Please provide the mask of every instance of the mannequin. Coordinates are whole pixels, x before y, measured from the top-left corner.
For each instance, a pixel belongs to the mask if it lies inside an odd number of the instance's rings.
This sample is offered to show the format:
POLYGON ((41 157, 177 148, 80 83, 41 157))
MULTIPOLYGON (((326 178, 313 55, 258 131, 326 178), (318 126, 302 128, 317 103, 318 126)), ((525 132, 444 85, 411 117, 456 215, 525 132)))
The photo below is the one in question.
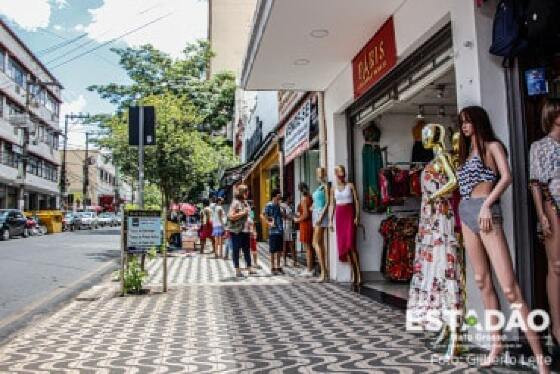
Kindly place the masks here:
POLYGON ((560 288, 560 168, 556 160, 560 160, 560 100, 547 99, 542 110, 542 128, 547 136, 532 144, 530 154, 530 182, 533 199, 540 225, 543 233, 548 263, 547 286, 547 292, 551 321, 551 338, 557 352, 560 348, 560 288))
MULTIPOLYGON (((550 372, 544 359, 543 350, 537 333, 527 324, 529 311, 516 278, 508 245, 502 226, 502 217, 499 199, 511 183, 512 179, 505 149, 494 134, 488 114, 481 106, 471 106, 463 109, 458 116, 461 127, 460 154, 460 165, 457 174, 461 195, 461 200, 459 208, 462 224, 462 231, 469 262, 474 270, 475 281, 480 289, 484 305, 486 310, 501 310, 493 283, 491 266, 509 303, 516 306, 523 324, 526 328, 522 329, 534 354, 539 372, 543 374, 550 372)), ((486 367, 493 366, 503 350, 501 331, 491 331, 492 343, 488 356, 480 365, 486 367)), ((494 317, 492 322, 496 323, 498 319, 494 317)))
POLYGON ((316 168, 316 174, 317 180, 320 184, 314 192, 312 197, 313 197, 312 215, 313 219, 313 245, 319 261, 320 269, 320 282, 325 282, 327 278, 326 254, 324 242, 324 232, 326 227, 328 227, 328 210, 330 197, 328 184, 326 180, 326 171, 323 167, 316 168))
POLYGON ((356 232, 356 228, 359 224, 359 203, 354 185, 346 180, 346 172, 344 166, 340 165, 335 168, 336 183, 335 188, 331 188, 330 209, 330 224, 331 230, 334 230, 333 221, 336 215, 336 227, 337 245, 339 260, 342 262, 350 261, 353 287, 358 288, 362 283, 359 258, 355 240, 356 232))
POLYGON ((452 155, 446 151, 445 140, 445 130, 441 125, 430 124, 425 126, 422 132, 422 140, 424 148, 433 150, 435 157, 422 173, 422 203, 418 234, 416 238, 414 269, 407 309, 407 318, 414 324, 418 324, 424 327, 430 327, 427 314, 436 312, 443 327, 436 344, 440 343, 449 335, 449 342, 445 356, 448 359, 459 354, 459 333, 464 312, 463 277, 463 258, 460 244, 455 231, 456 223, 454 210, 452 206, 453 192, 457 187, 457 181, 453 167, 452 155))

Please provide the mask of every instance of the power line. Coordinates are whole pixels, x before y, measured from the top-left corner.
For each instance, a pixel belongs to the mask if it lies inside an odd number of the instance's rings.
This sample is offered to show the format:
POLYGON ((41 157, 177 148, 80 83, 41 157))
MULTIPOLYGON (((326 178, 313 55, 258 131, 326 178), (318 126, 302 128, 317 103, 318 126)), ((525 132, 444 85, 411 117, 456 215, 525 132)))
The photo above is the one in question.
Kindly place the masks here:
POLYGON ((52 46, 37 52, 38 55, 43 55, 54 52, 55 51, 59 49, 69 45, 83 38, 89 34, 85 33, 84 33, 76 37, 70 39, 66 39, 64 38, 65 41, 56 44, 52 46))
POLYGON ((119 36, 86 51, 57 65, 54 66, 50 69, 54 69, 64 65, 77 59, 93 52, 122 38, 126 36, 141 30, 152 24, 156 23, 165 18, 166 18, 172 14, 172 11, 166 14, 140 26, 124 33, 119 36))

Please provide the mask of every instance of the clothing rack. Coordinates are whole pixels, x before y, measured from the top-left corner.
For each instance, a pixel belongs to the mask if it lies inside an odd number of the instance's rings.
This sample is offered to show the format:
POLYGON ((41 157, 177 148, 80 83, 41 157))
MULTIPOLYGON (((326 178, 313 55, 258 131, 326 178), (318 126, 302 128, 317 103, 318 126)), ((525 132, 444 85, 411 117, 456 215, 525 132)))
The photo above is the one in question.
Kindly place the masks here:
POLYGON ((399 162, 386 162, 386 165, 389 166, 424 166, 428 164, 428 162, 412 162, 403 161, 399 162))

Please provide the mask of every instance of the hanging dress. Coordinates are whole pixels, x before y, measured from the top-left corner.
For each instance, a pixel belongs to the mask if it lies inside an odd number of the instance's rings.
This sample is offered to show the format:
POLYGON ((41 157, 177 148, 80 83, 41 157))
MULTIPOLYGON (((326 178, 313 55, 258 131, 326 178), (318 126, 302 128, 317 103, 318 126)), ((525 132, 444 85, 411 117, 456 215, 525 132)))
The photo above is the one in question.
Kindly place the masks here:
POLYGON ((449 317, 444 311, 452 311, 462 313, 464 306, 464 296, 463 292, 464 284, 464 266, 462 250, 456 234, 456 219, 453 207, 452 195, 438 198, 432 203, 428 202, 428 198, 447 183, 447 177, 435 171, 432 162, 426 166, 422 174, 422 199, 419 226, 416 238, 414 263, 407 308, 407 318, 412 318, 411 323, 433 328, 428 322, 427 317, 428 312, 433 313, 443 322, 450 324, 449 317))
POLYGON ((380 148, 377 146, 373 146, 370 144, 365 144, 362 149, 363 171, 364 210, 372 212, 378 210, 381 205, 380 201, 379 180, 378 173, 383 166, 383 162, 380 148))

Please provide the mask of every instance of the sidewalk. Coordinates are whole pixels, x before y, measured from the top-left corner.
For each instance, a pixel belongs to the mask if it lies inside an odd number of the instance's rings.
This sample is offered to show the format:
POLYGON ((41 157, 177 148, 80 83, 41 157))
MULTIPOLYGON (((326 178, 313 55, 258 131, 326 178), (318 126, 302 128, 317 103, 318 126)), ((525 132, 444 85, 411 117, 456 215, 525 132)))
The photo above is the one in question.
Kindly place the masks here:
MULTIPOLYGON (((149 295, 121 297, 115 296, 118 283, 107 281, 82 294, 58 312, 24 331, 7 345, 0 348, 0 372, 140 373, 195 372, 231 373, 248 372, 285 372, 318 373, 355 371, 364 373, 463 372, 469 367, 463 362, 453 365, 441 365, 431 362, 432 353, 418 337, 406 332, 404 314, 337 285, 317 283, 292 275, 270 277, 268 263, 263 260, 259 276, 237 280, 230 261, 214 260, 210 254, 189 256, 179 255, 169 260, 170 291, 166 294, 156 292, 149 295)), ((161 278, 161 260, 153 260, 148 268, 153 274, 149 281, 155 286, 161 278)), ((265 259, 265 246, 260 246, 260 261, 265 259)))

